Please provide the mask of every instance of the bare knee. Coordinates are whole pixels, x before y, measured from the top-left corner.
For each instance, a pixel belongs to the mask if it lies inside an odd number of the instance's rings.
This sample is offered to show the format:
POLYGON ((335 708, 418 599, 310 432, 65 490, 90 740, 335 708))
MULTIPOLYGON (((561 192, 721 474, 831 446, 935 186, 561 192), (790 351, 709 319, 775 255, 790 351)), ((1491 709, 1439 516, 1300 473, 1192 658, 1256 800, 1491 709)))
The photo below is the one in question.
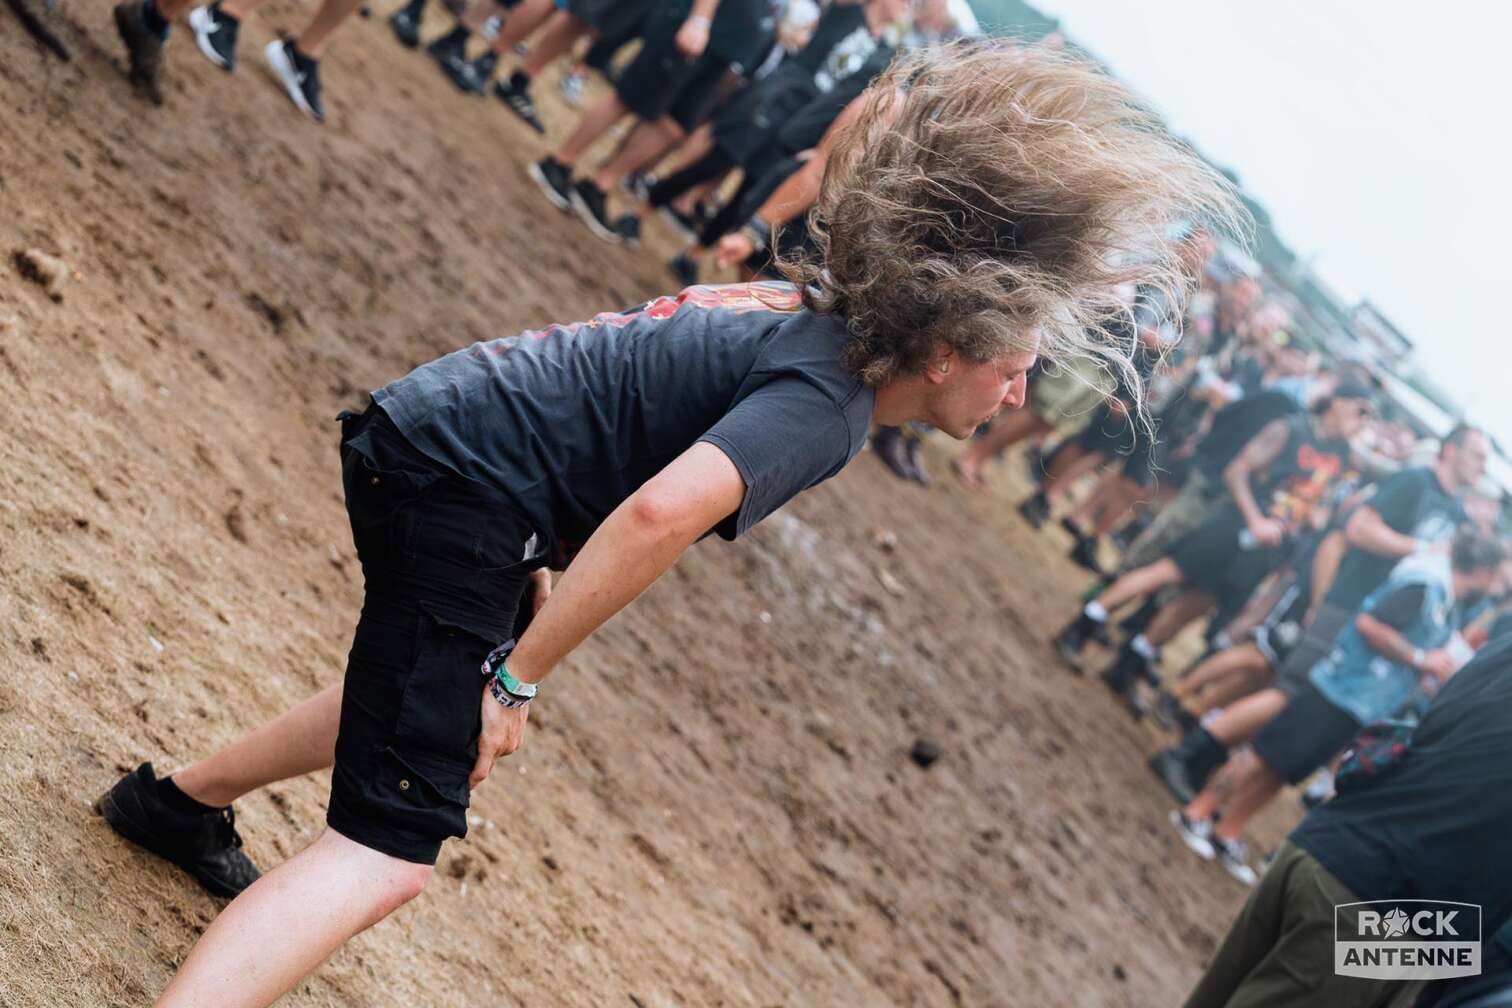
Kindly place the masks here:
POLYGON ((420 895, 434 873, 434 866, 414 863, 394 858, 386 858, 390 862, 389 869, 382 877, 378 909, 381 916, 386 916, 420 895))

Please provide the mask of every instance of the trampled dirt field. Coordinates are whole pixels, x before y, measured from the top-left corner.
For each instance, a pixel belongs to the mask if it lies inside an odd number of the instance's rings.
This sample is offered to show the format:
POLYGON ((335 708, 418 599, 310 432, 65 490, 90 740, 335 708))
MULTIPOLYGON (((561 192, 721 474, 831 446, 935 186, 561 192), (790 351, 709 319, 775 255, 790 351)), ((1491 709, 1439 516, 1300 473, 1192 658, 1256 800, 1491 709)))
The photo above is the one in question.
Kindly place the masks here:
MULTIPOLYGON (((106 1, 68 0, 73 63, 51 61, 0 11, 0 644, 0 1002, 9 1007, 147 1004, 219 906, 184 877, 117 839, 89 811, 92 798, 142 758, 170 771, 340 676, 360 582, 340 500, 333 415, 409 367, 472 340, 634 303, 671 286, 654 256, 609 248, 541 204, 519 169, 545 147, 491 100, 464 100, 418 55, 398 49, 380 20, 350 24, 325 65, 330 123, 302 122, 262 73, 258 50, 274 30, 302 24, 305 8, 275 0, 243 29, 243 66, 230 77, 204 63, 181 27, 171 45, 169 106, 153 110, 127 91, 106 1), (71 271, 57 301, 15 269, 13 254, 30 248, 60 257, 71 271)), ((1058 533, 1032 537, 1005 503, 1018 484, 1008 469, 991 497, 900 487, 868 456, 736 545, 704 544, 558 673, 521 752, 475 796, 471 837, 446 847, 434 885, 416 902, 354 942, 285 1000, 297 1006, 603 1006, 1158 1005, 1179 1003, 1244 895, 1225 875, 1187 855, 1163 821, 1168 802, 1141 762, 1153 741, 1092 684, 1061 671, 1043 644, 1081 587, 1058 533), (939 740, 945 755, 926 772, 907 758, 916 737, 939 740), (894 553, 876 545, 878 527, 897 535, 894 553)), ((313 838, 322 824, 326 779, 292 781, 238 805, 252 857, 268 867, 313 838)))

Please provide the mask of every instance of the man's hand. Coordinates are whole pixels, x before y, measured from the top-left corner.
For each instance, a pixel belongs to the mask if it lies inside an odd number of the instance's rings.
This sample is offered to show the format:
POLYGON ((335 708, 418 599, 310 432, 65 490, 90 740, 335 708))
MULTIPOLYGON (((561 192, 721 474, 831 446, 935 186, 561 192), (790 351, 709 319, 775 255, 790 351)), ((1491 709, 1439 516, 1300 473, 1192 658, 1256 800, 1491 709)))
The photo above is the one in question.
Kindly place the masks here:
POLYGON ((478 757, 469 779, 470 787, 476 789, 489 774, 498 759, 510 755, 521 746, 530 704, 515 708, 506 708, 493 698, 486 684, 481 696, 481 730, 478 742, 478 757))
POLYGON ((1284 523, 1273 518, 1263 517, 1247 525, 1249 530, 1256 540, 1257 545, 1268 548, 1279 546, 1285 537, 1286 527, 1284 523))
POLYGON ((675 44, 679 52, 688 59, 696 59, 702 55, 708 43, 709 37, 709 19, 692 14, 682 24, 675 37, 675 44))
POLYGON ((1422 684, 1426 692, 1431 696, 1455 673, 1455 661, 1446 650, 1439 649, 1426 653, 1418 669, 1423 675, 1422 684))
POLYGON ((552 590, 552 577, 549 569, 544 567, 538 569, 531 574, 534 585, 532 616, 539 614, 552 590))
POLYGON ((715 256, 716 267, 722 269, 738 263, 742 263, 754 253, 755 247, 752 239, 743 233, 736 232, 723 236, 717 246, 715 256))

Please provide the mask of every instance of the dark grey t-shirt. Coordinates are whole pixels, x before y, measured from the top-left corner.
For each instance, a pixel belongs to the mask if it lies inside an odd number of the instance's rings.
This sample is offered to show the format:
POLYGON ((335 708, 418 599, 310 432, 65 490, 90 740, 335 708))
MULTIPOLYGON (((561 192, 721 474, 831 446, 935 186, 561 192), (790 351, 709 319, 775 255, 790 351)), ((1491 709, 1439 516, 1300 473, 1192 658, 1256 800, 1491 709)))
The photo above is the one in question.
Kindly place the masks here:
POLYGON ((731 540, 805 489, 837 473, 860 450, 870 424, 875 395, 839 364, 847 335, 844 319, 804 311, 791 284, 767 283, 693 288, 631 310, 470 346, 427 364, 372 395, 414 447, 445 466, 512 499, 557 557, 570 556, 620 503, 696 441, 707 440, 729 455, 747 485, 741 508, 713 530, 731 540))

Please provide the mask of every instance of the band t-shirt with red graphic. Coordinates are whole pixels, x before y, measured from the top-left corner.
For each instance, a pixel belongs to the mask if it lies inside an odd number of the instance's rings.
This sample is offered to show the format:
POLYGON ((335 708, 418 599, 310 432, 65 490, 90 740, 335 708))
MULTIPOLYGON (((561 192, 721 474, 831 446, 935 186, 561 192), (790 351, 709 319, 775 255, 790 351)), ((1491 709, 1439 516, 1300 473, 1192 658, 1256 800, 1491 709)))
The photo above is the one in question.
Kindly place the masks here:
POLYGON ((840 353, 848 337, 844 318, 803 310, 797 290, 785 282, 693 287, 631 310, 472 345, 429 363, 374 393, 373 398, 416 449, 464 477, 499 492, 515 503, 554 554, 572 553, 623 500, 698 440, 710 442, 729 456, 747 485, 740 509, 712 530, 732 540, 797 494, 838 472, 861 449, 870 425, 875 394, 840 364, 840 353))

